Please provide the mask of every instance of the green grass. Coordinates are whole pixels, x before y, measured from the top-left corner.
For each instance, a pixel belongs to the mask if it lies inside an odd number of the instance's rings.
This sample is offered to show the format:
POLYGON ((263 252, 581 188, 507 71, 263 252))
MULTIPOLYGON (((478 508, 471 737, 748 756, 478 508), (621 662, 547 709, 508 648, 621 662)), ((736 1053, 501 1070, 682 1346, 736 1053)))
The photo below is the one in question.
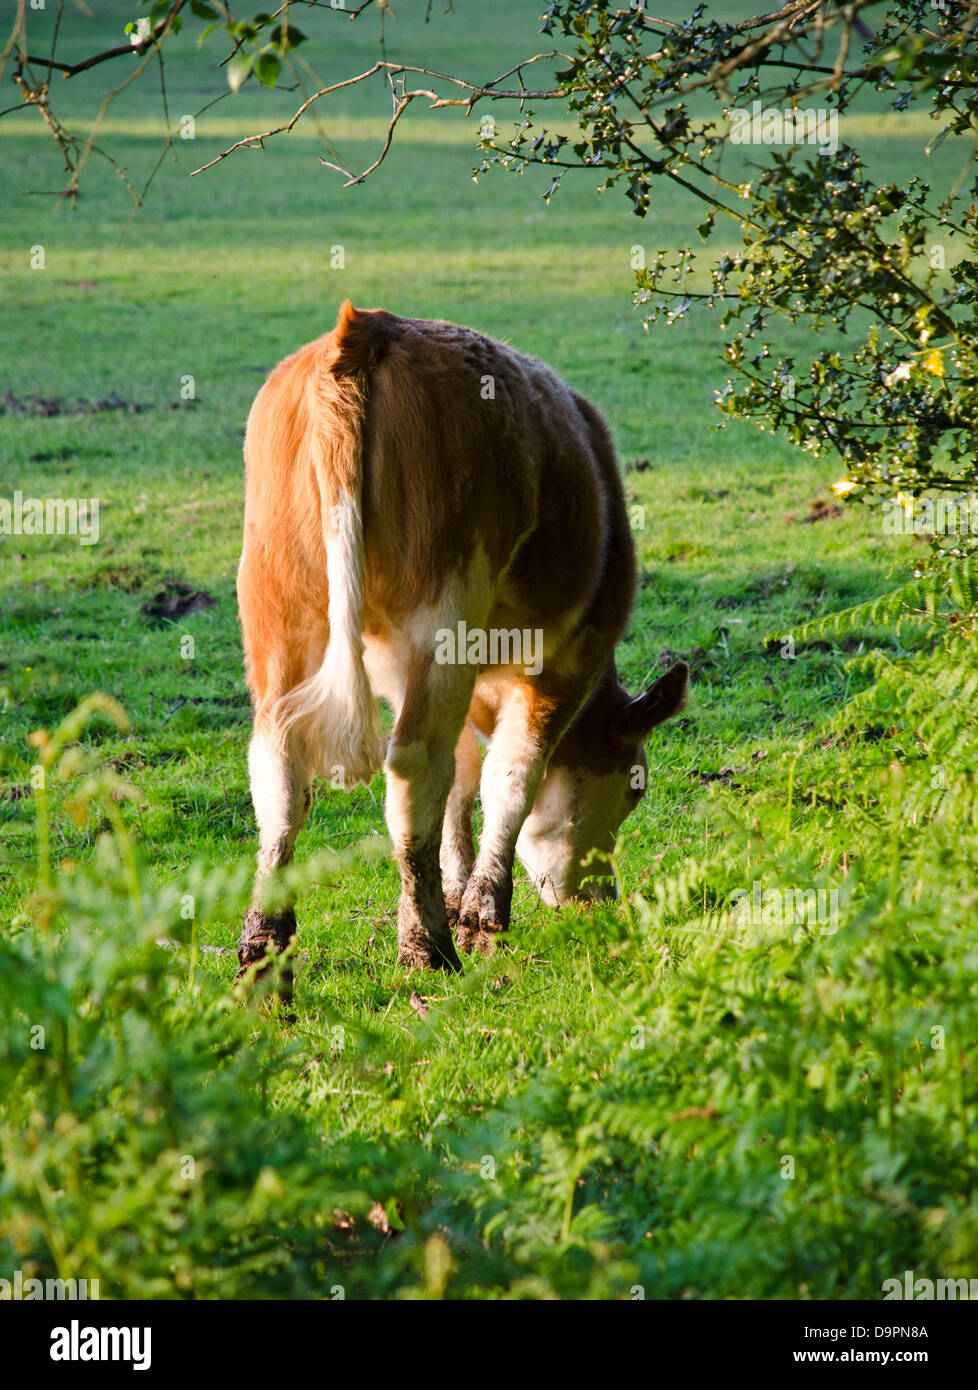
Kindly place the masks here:
MULTIPOLYGON (((96 721, 82 740, 139 790, 124 814, 156 886, 183 893, 193 863, 224 866, 252 856, 255 836, 244 761, 250 726, 233 589, 242 518, 243 421, 263 375, 286 353, 332 326, 339 301, 465 322, 546 359, 606 414, 617 441, 631 502, 645 511, 635 533, 642 587, 618 665, 637 689, 666 649, 691 660, 694 692, 687 715, 650 739, 651 790, 626 825, 620 860, 626 892, 649 895, 693 856, 708 858, 730 829, 710 790, 782 813, 789 762, 842 704, 851 683, 838 646, 801 648, 793 662, 762 646, 763 635, 880 594, 908 573, 913 544, 883 536, 860 509, 806 521, 834 478, 833 467, 745 426, 716 432, 713 393, 724 381, 717 324, 704 314, 646 334, 630 301, 629 247, 679 245, 696 209, 663 190, 650 223, 638 223, 617 190, 598 198, 583 178, 545 207, 542 178, 492 175, 473 183, 477 126, 454 113, 412 114, 382 171, 349 191, 321 164, 312 127, 187 178, 235 137, 274 123, 295 99, 249 87, 201 117, 195 142, 177 141, 133 222, 121 180, 93 156, 76 210, 46 198, 9 193, 1 236, 5 383, 14 397, 58 397, 66 414, 4 413, 0 430, 3 494, 100 498, 101 539, 89 548, 68 537, 0 537, 0 684, 9 690, 0 735, 6 765, 0 797, 0 917, 10 933, 32 920, 36 875, 28 734, 55 726, 93 689, 115 696, 133 721, 126 736, 96 721), (217 602, 174 623, 152 621, 143 607, 160 588, 179 579, 217 602), (140 411, 72 412, 114 394, 140 411), (29 269, 30 247, 44 246, 46 269, 29 269), (196 400, 181 403, 181 378, 194 377, 196 400), (345 248, 345 269, 329 268, 334 245, 345 248)), ((512 950, 453 979, 411 977, 395 965, 397 873, 387 852, 363 854, 301 897, 295 1024, 260 1023, 295 1063, 271 1088, 271 1111, 380 1156, 413 1144, 445 1164, 477 1164, 479 1125, 497 1136, 523 1103, 527 1127, 547 1109, 548 1074, 587 1091, 606 1064, 588 1065, 588 1041, 652 978, 665 1032, 653 1031, 655 1104, 668 1116, 682 1066, 673 1055, 702 1022, 689 1001, 710 986, 669 942, 623 950, 624 909, 554 914, 537 908, 524 878, 517 883, 512 950), (414 989, 428 996, 433 1012, 423 1020, 410 1003, 414 989)), ((425 31, 422 4, 401 4, 387 34, 389 53, 489 77, 537 46, 534 3, 457 4, 425 31)), ((658 1219, 674 1234, 656 1249, 666 1271, 698 1216, 712 1230, 723 1204, 690 1158, 728 1140, 741 1158, 754 1142, 755 1081, 737 1091, 732 1061, 711 1052, 699 1103, 719 1109, 712 1136, 685 1134, 686 1158, 663 1168, 658 1219)), ((382 778, 348 795, 321 785, 296 859, 376 842, 384 834, 382 778)), ((780 1249, 757 1289, 876 1296, 881 1274, 871 1255, 839 1257, 830 1232, 801 1271, 780 1249)), ((745 997, 772 1005, 765 1026, 803 1032, 816 995, 784 947, 742 956, 745 997)), ((102 134, 138 184, 155 163, 163 135, 151 80, 114 105, 102 134)), ((71 784, 53 787, 53 858, 68 873, 106 875, 105 818, 93 805, 74 822, 63 810, 71 784)), ((7 189, 59 187, 59 158, 40 123, 18 117, 0 148, 0 169, 7 189)), ((380 86, 342 98, 321 113, 326 133, 352 165, 369 163, 383 128, 380 86)), ((202 895, 199 940, 194 989, 230 986, 239 921, 224 899, 202 895)), ((375 30, 362 22, 304 50, 324 80, 374 61, 375 30)), ((795 773, 797 805, 827 826, 844 756, 829 746, 795 773)), ((643 1210, 631 1210, 627 1149, 597 1181, 614 1232, 601 1239, 641 1243, 643 1210)), ((896 117, 868 113, 859 137, 869 157, 898 171, 918 140, 896 117)), ((735 1266, 704 1249, 662 1292, 737 1293, 735 1266)), ((206 52, 167 69, 170 115, 198 109, 208 97, 206 52)), ((118 3, 70 20, 73 50, 114 41, 130 9, 118 3)), ((583 1138, 559 1199, 566 1246, 576 1207, 592 1195, 583 1138)), ((483 1288, 535 1295, 552 1276, 540 1252, 526 1258, 525 1288, 487 1271, 483 1288)), ((607 1256, 591 1296, 626 1296, 637 1267, 607 1256)), ((396 1255, 380 1258, 375 1297, 407 1288, 396 1255)), ((750 1184, 731 1170, 728 1199, 750 1211, 750 1184)), ((93 112, 95 80, 78 79, 75 110, 93 112)), ((850 1194, 831 1192, 842 1228, 850 1194)), ((615 1127, 607 1115, 589 1119, 608 1137, 615 1127)))

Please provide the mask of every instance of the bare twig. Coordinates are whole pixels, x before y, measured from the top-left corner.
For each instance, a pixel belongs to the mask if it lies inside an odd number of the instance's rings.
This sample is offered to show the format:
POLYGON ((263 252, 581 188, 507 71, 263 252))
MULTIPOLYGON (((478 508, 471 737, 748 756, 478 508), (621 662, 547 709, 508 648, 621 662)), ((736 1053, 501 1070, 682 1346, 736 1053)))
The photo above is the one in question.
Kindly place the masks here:
POLYGON ((420 67, 379 61, 368 69, 355 76, 322 88, 307 98, 286 123, 236 141, 212 160, 191 172, 196 175, 214 166, 241 148, 264 148, 264 141, 277 135, 290 132, 305 113, 314 103, 342 89, 360 84, 378 73, 385 73, 393 86, 395 79, 410 74, 422 75, 461 89, 468 95, 453 97, 440 96, 430 88, 402 92, 395 99, 395 110, 388 129, 388 136, 381 157, 359 177, 338 165, 329 165, 355 182, 360 182, 381 163, 389 148, 392 132, 408 103, 423 96, 431 101, 430 110, 453 106, 465 107, 467 115, 479 100, 517 100, 521 105, 528 100, 551 100, 565 98, 574 88, 567 87, 532 91, 522 86, 522 70, 538 62, 568 55, 555 51, 534 55, 487 84, 471 83, 461 78, 420 67), (519 89, 501 89, 498 84, 517 74, 521 83, 519 89))
POLYGON ((16 81, 25 67, 34 66, 60 71, 67 79, 110 60, 127 54, 142 56, 161 39, 172 25, 172 21, 183 8, 188 0, 175 0, 165 17, 147 37, 136 44, 129 43, 92 55, 76 64, 67 64, 54 59, 53 54, 47 58, 24 53, 18 55, 18 65, 14 75, 16 81))

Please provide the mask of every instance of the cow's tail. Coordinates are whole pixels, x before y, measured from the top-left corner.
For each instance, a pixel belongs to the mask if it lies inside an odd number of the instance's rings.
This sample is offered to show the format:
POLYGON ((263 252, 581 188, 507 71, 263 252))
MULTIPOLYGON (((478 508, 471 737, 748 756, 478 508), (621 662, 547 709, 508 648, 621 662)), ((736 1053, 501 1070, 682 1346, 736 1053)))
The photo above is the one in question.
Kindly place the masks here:
POLYGON ((307 386, 309 444, 319 488, 327 563, 329 637, 319 671, 283 697, 278 713, 282 727, 303 721, 316 741, 321 769, 334 782, 350 788, 359 782, 368 783, 383 761, 384 749, 377 706, 363 661, 364 539, 362 507, 364 427, 368 374, 386 350, 386 315, 357 311, 348 300, 341 307, 331 349, 326 350, 307 386))

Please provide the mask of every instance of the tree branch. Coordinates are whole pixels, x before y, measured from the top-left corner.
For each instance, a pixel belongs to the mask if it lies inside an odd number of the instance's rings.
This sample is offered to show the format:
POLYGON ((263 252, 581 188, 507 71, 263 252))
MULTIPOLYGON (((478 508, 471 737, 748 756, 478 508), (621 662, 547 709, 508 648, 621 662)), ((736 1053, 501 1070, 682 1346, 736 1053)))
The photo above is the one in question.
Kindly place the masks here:
POLYGON ((42 57, 25 53, 19 55, 13 79, 17 81, 25 66, 35 66, 60 71, 66 79, 112 59, 127 54, 142 56, 165 34, 173 19, 185 5, 186 0, 174 0, 174 4, 160 23, 147 37, 136 44, 121 45, 94 55, 75 64, 62 63, 51 57, 42 57))
POLYGON ((522 83, 522 70, 542 60, 569 57, 558 50, 532 56, 487 84, 474 84, 454 76, 415 66, 379 61, 370 68, 353 77, 324 87, 307 98, 286 123, 235 142, 206 164, 192 171, 192 176, 213 167, 238 149, 264 147, 264 141, 280 134, 290 132, 309 107, 322 98, 342 89, 359 84, 380 72, 385 73, 392 85, 397 77, 412 74, 421 75, 462 88, 469 95, 456 97, 440 97, 431 89, 420 89, 395 96, 396 108, 388 132, 388 138, 380 159, 359 177, 339 165, 328 165, 355 182, 360 182, 380 164, 389 149, 393 129, 408 104, 417 97, 428 97, 432 110, 456 105, 467 108, 467 115, 480 99, 503 100, 516 100, 522 105, 528 100, 551 100, 565 98, 573 87, 532 91, 521 85, 519 89, 500 89, 497 84, 517 73, 522 83))

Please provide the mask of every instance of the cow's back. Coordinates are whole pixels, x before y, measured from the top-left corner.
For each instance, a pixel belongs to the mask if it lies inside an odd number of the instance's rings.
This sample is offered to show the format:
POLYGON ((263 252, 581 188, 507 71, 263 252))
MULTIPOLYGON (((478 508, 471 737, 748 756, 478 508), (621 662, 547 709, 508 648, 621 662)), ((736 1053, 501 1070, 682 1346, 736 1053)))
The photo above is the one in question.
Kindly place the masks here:
POLYGON ((624 520, 624 507, 607 436, 599 417, 544 364, 469 329, 441 322, 399 319, 384 314, 385 352, 371 373, 367 396, 363 481, 364 522, 370 606, 393 613, 435 603, 453 575, 483 556, 498 587, 499 610, 519 611, 522 625, 546 627, 569 611, 588 606, 605 565, 608 533, 624 520))

